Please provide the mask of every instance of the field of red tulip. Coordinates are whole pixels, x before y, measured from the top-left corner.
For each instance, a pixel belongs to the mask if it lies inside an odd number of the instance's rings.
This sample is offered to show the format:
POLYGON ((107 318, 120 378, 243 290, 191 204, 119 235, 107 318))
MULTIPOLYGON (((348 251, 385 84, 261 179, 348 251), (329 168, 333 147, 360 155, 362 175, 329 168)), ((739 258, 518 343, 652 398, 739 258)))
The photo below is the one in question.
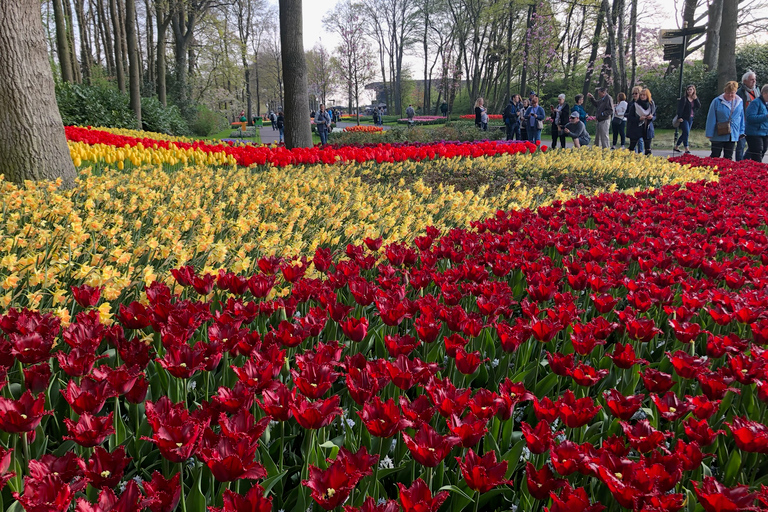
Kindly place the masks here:
POLYGON ((439 230, 430 226, 412 244, 387 244, 369 238, 337 255, 324 247, 302 258, 263 257, 255 274, 205 274, 189 266, 173 269, 175 287, 159 282, 105 316, 100 288, 73 286, 68 326, 48 312, 13 308, 0 315, 0 473, 2 508, 9 511, 273 511, 336 510, 370 512, 503 511, 598 512, 603 511, 768 511, 768 166, 684 157, 679 162, 718 168, 720 181, 665 187, 635 194, 607 193, 530 210, 501 212, 466 229, 439 230))

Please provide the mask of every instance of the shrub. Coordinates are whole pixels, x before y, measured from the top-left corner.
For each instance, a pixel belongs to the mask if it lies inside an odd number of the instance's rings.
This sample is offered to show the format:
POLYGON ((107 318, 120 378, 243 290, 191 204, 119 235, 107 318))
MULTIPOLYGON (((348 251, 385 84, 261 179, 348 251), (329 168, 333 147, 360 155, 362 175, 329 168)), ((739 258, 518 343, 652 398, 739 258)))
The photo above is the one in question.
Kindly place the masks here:
POLYGON ((190 125, 190 129, 193 134, 199 136, 209 136, 226 128, 228 123, 227 119, 220 113, 213 111, 204 105, 199 105, 197 109, 197 113, 190 125))
POLYGON ((61 83, 56 86, 56 96, 62 120, 65 125, 94 126, 106 126, 118 128, 138 128, 134 115, 129 106, 129 98, 113 87, 106 85, 89 86, 69 83, 61 83))
POLYGON ((170 105, 165 108, 155 96, 148 98, 142 98, 142 124, 144 130, 149 131, 174 135, 186 135, 190 132, 186 121, 182 116, 180 110, 174 105, 170 105))

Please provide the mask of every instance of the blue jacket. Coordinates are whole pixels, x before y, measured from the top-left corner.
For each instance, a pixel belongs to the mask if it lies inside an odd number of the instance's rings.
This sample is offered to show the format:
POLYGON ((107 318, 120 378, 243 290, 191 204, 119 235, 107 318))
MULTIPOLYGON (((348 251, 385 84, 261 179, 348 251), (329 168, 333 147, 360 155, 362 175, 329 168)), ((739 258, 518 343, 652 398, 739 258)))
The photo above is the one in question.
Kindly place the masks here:
POLYGON ((745 134, 749 136, 768 136, 768 106, 761 96, 750 102, 746 112, 746 124, 745 134))
POLYGON ((586 121, 587 115, 587 114, 584 108, 580 105, 575 105, 571 108, 571 112, 575 111, 578 112, 580 119, 581 122, 586 124, 587 120, 586 121))
POLYGON ((322 112, 318 110, 315 117, 315 122, 316 128, 319 132, 328 130, 331 123, 331 117, 328 111, 322 112))
POLYGON ((544 109, 540 106, 534 107, 531 106, 526 110, 525 115, 525 123, 526 127, 530 129, 536 130, 538 129, 534 120, 530 116, 532 113, 535 114, 535 121, 544 121, 545 117, 546 117, 544 109))
POLYGON ((740 135, 745 134, 745 123, 743 107, 743 101, 736 95, 736 106, 732 113, 729 106, 723 101, 723 94, 711 101, 706 124, 706 135, 710 140, 720 142, 735 142, 739 140, 740 135), (716 127, 716 123, 721 122, 727 122, 730 116, 731 132, 725 135, 717 135, 716 127))

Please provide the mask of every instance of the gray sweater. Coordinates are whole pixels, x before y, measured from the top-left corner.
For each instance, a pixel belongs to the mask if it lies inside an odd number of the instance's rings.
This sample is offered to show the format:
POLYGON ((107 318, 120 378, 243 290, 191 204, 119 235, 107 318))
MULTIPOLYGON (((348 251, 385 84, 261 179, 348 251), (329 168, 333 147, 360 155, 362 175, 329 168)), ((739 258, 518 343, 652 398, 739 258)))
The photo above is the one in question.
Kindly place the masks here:
POLYGON ((612 119, 614 109, 614 105, 613 100, 609 94, 607 94, 601 99, 596 99, 593 97, 589 98, 593 105, 596 106, 596 119, 598 122, 612 119))
POLYGON ((589 145, 591 139, 589 134, 584 124, 580 120, 575 123, 570 122, 564 126, 569 130, 568 136, 572 137, 574 139, 578 139, 580 144, 583 146, 589 145))

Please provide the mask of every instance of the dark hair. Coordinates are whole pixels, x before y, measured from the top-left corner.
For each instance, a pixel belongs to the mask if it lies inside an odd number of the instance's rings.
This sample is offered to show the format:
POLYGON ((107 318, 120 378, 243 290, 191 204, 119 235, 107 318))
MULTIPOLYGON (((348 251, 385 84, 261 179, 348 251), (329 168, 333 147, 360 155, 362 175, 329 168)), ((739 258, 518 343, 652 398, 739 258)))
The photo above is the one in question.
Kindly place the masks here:
POLYGON ((284 116, 284 115, 283 111, 279 111, 278 114, 280 116, 284 116))
POLYGON ((617 97, 617 101, 621 102, 626 100, 626 96, 625 93, 621 92, 620 92, 617 97))
POLYGON ((582 94, 577 94, 575 97, 575 99, 576 103, 577 103, 584 98, 584 95, 582 94))

